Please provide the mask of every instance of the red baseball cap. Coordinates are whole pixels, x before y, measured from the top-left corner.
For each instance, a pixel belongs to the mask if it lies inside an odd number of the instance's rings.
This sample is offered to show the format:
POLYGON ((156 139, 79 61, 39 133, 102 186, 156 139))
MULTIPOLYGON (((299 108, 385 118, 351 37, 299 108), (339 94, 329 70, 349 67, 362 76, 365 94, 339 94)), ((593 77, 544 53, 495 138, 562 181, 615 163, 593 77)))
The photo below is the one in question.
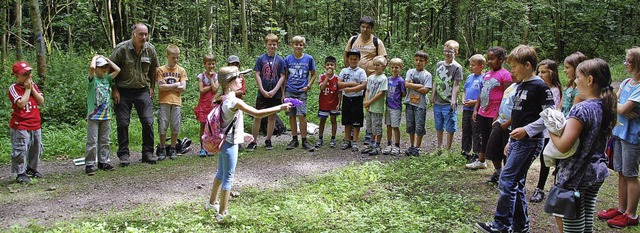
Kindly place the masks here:
POLYGON ((34 69, 26 62, 16 62, 13 66, 12 71, 14 75, 22 75, 34 69))

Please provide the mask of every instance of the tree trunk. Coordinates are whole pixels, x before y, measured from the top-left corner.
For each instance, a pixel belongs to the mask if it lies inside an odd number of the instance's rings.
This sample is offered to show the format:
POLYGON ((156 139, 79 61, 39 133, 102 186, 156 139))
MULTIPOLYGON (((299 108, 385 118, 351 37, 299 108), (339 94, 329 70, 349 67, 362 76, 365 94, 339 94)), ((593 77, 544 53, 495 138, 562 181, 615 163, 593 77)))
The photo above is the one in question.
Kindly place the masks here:
POLYGON ((248 36, 247 24, 246 13, 246 0, 240 0, 240 13, 242 36, 243 49, 245 53, 248 53, 249 49, 248 36))
POLYGON ((457 14, 459 7, 459 0, 453 0, 449 5, 449 29, 447 33, 447 38, 445 39, 450 39, 459 41, 459 39, 457 39, 457 23, 456 25, 457 19, 457 14))
POLYGON ((225 53, 229 53, 229 49, 231 49, 232 41, 232 28, 233 30, 232 24, 233 20, 232 22, 231 0, 227 0, 227 8, 228 26, 228 32, 227 45, 225 49, 225 53))
POLYGON ((410 41, 410 28, 412 9, 412 4, 411 0, 409 2, 408 0, 408 5, 406 9, 405 29, 405 41, 410 41))
POLYGON ((36 45, 37 55, 37 69, 40 80, 39 84, 44 87, 46 83, 46 50, 43 35, 43 30, 41 17, 38 0, 30 0, 30 12, 32 24, 32 29, 36 45))
MULTIPOLYGON (((73 45, 72 30, 71 25, 70 23, 67 27, 67 45, 69 50, 71 50, 73 49, 73 45)), ((69 5, 71 0, 67 0, 67 3, 66 12, 69 16, 71 14, 69 5)))
POLYGON ((22 34, 22 0, 15 0, 15 18, 16 40, 16 60, 18 61, 22 61, 23 53, 22 39, 23 41, 22 34))
POLYGON ((523 35, 523 39, 522 43, 524 44, 528 44, 529 39, 529 35, 531 20, 531 3, 527 2, 526 4, 525 2, 525 23, 523 35))
POLYGON ((110 35, 110 45, 113 47, 111 48, 115 48, 116 44, 115 36, 114 21, 112 16, 111 5, 111 0, 106 0, 106 9, 105 13, 107 14, 108 24, 110 35))
POLYGON ((1 26, 0 25, 0 30, 2 30, 2 33, 0 35, 0 45, 1 49, 0 60, 0 71, 4 71, 5 63, 7 59, 8 48, 7 43, 9 33, 8 26, 9 22, 8 20, 9 8, 9 4, 8 0, 6 0, 2 2, 2 13, 1 11, 2 16, 0 20, 1 26))
POLYGON ((207 3, 207 12, 208 12, 206 20, 206 33, 208 41, 207 47, 208 49, 208 53, 213 53, 213 34, 214 36, 213 29, 213 0, 208 0, 207 3))

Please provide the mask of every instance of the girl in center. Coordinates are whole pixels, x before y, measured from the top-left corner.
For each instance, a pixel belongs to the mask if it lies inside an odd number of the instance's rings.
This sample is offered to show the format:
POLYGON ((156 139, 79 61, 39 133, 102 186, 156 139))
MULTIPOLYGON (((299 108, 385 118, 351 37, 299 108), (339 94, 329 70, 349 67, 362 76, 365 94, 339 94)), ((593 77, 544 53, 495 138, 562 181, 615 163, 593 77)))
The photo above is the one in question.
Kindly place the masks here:
POLYGON ((221 128, 233 127, 226 136, 218 156, 218 168, 213 183, 210 199, 205 206, 206 210, 214 209, 218 212, 215 217, 216 221, 222 221, 228 212, 228 202, 229 198, 238 155, 238 144, 245 142, 252 142, 254 139, 252 135, 244 133, 244 127, 243 112, 259 118, 265 117, 283 110, 287 111, 291 108, 291 103, 286 103, 272 107, 258 110, 251 106, 246 104, 243 100, 236 97, 236 91, 242 88, 242 79, 240 75, 251 71, 248 70, 240 72, 236 66, 227 66, 218 69, 218 81, 223 91, 223 95, 216 98, 215 101, 222 101, 222 113, 221 128), (233 126, 229 126, 233 122, 235 122, 233 126), (233 121, 234 117, 237 120, 233 121))

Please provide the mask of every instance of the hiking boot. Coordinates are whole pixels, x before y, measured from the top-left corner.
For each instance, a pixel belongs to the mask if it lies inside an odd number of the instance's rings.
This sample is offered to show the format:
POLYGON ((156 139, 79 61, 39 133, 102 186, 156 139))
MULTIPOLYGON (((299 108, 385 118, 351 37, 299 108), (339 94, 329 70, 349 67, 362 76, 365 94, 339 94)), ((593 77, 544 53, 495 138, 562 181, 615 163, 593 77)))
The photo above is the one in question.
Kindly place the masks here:
POLYGON ((489 178, 487 181, 488 183, 492 183, 497 184, 499 180, 499 173, 496 171, 494 171, 494 172, 489 178))
POLYGON ((368 154, 372 151, 373 147, 371 146, 366 146, 362 151, 361 149, 361 154, 368 154))
POLYGON ((617 216, 612 219, 607 220, 607 224, 611 227, 620 229, 623 228, 631 226, 637 226, 638 224, 638 219, 639 218, 633 219, 626 213, 617 216))
POLYGON ((18 183, 22 183, 27 184, 31 182, 30 178, 24 173, 20 174, 18 174, 16 178, 16 182, 18 183))
POLYGON ((306 141, 302 143, 302 148, 310 152, 316 151, 314 150, 317 149, 313 146, 307 141, 306 141))
POLYGON ((95 175, 96 171, 98 170, 95 165, 89 165, 85 167, 85 172, 88 176, 92 176, 95 175))
POLYGON ((620 211, 619 212, 618 208, 610 208, 610 209, 599 212, 597 216, 598 216, 599 219, 606 220, 612 219, 620 215, 622 215, 625 213, 620 211))
POLYGON ((270 150, 274 149, 273 148, 273 146, 271 140, 265 140, 265 149, 270 150))
POLYGON ((111 164, 107 163, 98 163, 98 169, 104 171, 109 171, 114 170, 114 168, 111 164))
POLYGON ((377 146, 373 148, 372 148, 368 154, 370 156, 375 156, 380 154, 380 150, 378 146, 377 146))
POLYGON ((400 148, 398 147, 393 146, 390 154, 394 156, 396 156, 400 154, 400 148))
POLYGON ((352 143, 351 146, 351 151, 355 153, 359 153, 357 152, 359 151, 357 143, 352 143))
POLYGON ((156 150, 157 159, 160 161, 164 160, 166 157, 166 151, 165 147, 162 147, 158 146, 156 150))
POLYGON ((296 140, 291 140, 290 143, 287 144, 286 150, 290 150, 298 147, 299 146, 299 142, 296 140))
POLYGON ((201 149, 199 153, 199 157, 203 158, 206 157, 207 157, 207 153, 206 150, 202 149, 201 149))
POLYGON ((530 199, 530 202, 535 203, 539 203, 543 201, 545 197, 545 195, 544 191, 538 188, 536 188, 533 194, 530 199))
POLYGON ((257 148, 257 144, 254 140, 254 142, 249 143, 246 149, 246 150, 250 152, 255 150, 257 148))
POLYGON ((169 151, 168 158, 172 160, 177 159, 177 155, 175 147, 169 147, 169 151))
POLYGON ((351 142, 347 141, 344 141, 340 148, 341 150, 345 150, 351 148, 352 146, 351 142))
POLYGON ((129 166, 130 162, 130 155, 128 154, 118 155, 120 162, 120 166, 123 167, 129 166))
POLYGON ((389 145, 390 146, 386 146, 382 151, 382 154, 387 155, 389 155, 391 152, 393 148, 393 146, 389 145))
POLYGON ((27 175, 33 178, 42 178, 43 176, 42 174, 35 170, 29 167, 27 167, 26 172, 27 175))
POLYGON ((415 148, 412 146, 408 148, 405 150, 405 155, 410 156, 412 156, 412 150, 415 148))
POLYGON ((151 164, 156 164, 158 160, 158 157, 153 155, 152 153, 146 154, 148 155, 143 154, 141 162, 151 164))
POLYGON ((316 148, 318 148, 322 147, 323 143, 323 142, 324 141, 319 139, 316 143, 316 148))
POLYGON ((335 139, 331 139, 330 144, 329 144, 331 148, 335 148, 337 143, 336 144, 336 140, 335 139))
POLYGON ((496 233, 509 232, 507 231, 501 231, 493 227, 493 223, 491 222, 484 223, 480 222, 476 222, 476 227, 482 231, 480 232, 489 233, 496 233))
POLYGON ((464 166, 468 169, 476 170, 479 169, 486 169, 487 167, 487 166, 486 162, 480 162, 479 160, 475 160, 474 162, 467 164, 464 166))

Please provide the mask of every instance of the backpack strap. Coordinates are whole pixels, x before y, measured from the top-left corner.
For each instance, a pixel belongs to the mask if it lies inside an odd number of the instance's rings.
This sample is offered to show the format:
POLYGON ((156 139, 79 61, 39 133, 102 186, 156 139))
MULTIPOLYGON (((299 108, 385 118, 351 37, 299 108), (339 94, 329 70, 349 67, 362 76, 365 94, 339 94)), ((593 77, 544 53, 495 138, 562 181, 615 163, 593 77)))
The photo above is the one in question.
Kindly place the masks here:
POLYGON ((379 54, 378 51, 378 47, 379 41, 378 43, 378 38, 374 36, 373 39, 373 43, 376 50, 376 56, 380 55, 379 54))

